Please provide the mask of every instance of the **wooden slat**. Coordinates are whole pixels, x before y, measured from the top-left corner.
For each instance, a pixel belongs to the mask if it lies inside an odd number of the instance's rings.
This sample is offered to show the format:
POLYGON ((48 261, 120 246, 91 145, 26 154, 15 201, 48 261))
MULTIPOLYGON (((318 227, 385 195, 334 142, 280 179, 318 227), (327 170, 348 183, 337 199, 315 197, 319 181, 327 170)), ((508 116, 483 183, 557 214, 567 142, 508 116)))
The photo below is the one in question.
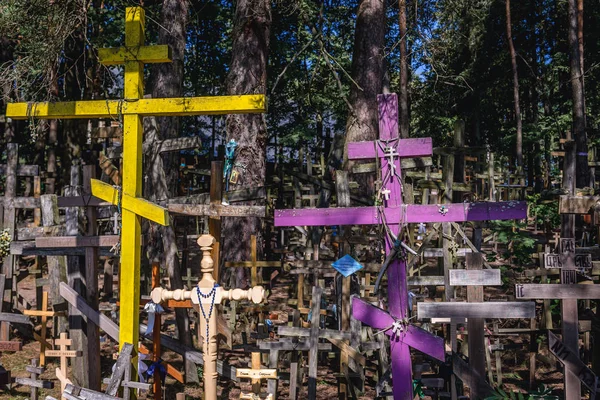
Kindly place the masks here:
POLYGON ((229 217, 265 217, 266 213, 266 208, 263 206, 235 206, 213 205, 202 205, 180 204, 169 204, 168 207, 169 212, 193 216, 229 217))
MULTIPOLYGON (((284 336, 310 337, 310 330, 305 328, 289 327, 285 326, 281 326, 277 328, 279 335, 284 336)), ((328 339, 330 338, 342 340, 350 340, 351 336, 350 332, 342 332, 337 330, 329 329, 319 329, 319 338, 323 338, 328 339)))
POLYGON ((51 237, 37 237, 35 240, 36 247, 47 248, 66 248, 89 247, 112 247, 119 242, 119 235, 105 235, 103 236, 73 236, 51 237))
POLYGON ((553 355, 557 357, 565 366, 567 370, 575 376, 594 393, 596 392, 597 379, 593 372, 582 362, 576 354, 575 354, 560 341, 557 336, 548 330, 549 348, 553 355))
POLYGON ((535 302, 493 302, 471 303, 452 302, 440 303, 428 303, 420 302, 417 306, 419 319, 428 318, 531 318, 535 317, 535 302))
POLYGON ((519 299, 600 299, 600 285, 592 284, 517 284, 515 287, 515 296, 519 299))
POLYGON ((25 315, 8 313, 0 313, 0 321, 5 322, 13 323, 15 324, 19 324, 32 325, 32 322, 31 322, 29 317, 25 315))
POLYGON ((587 214, 597 205, 600 200, 600 196, 580 196, 560 195, 559 198, 559 208, 558 212, 561 214, 587 214))
MULTIPOLYGON (((35 165, 18 165, 17 168, 17 176, 22 176, 26 177, 37 176, 39 175, 39 166, 35 165)), ((0 164, 0 175, 5 175, 7 171, 7 167, 6 164, 0 164)))
POLYGON ((478 285, 487 286, 495 286, 502 285, 501 276, 501 272, 499 269, 477 270, 454 269, 449 271, 449 280, 451 286, 474 286, 478 285))

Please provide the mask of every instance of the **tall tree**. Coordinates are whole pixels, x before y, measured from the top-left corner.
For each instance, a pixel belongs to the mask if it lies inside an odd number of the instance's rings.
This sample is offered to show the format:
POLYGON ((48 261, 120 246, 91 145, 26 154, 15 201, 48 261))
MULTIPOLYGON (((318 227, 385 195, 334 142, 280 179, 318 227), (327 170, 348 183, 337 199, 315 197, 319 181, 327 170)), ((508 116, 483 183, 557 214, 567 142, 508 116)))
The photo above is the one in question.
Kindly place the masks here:
MULTIPOLYGON (((361 0, 357 12, 351 75, 355 84, 351 85, 349 101, 351 106, 346 125, 346 150, 348 143, 352 142, 378 139, 378 118, 377 95, 382 92, 384 72, 383 52, 385 44, 385 2, 381 0, 361 0)), ((346 168, 349 168, 351 164, 347 162, 347 151, 345 153, 346 168)))
POLYGON ((409 121, 408 98, 408 76, 407 43, 407 29, 406 6, 406 0, 399 0, 399 23, 400 45, 400 76, 399 103, 400 123, 399 125, 400 137, 404 138, 408 138, 409 134, 409 121))
POLYGON ((523 168, 523 144, 522 121, 520 106, 519 91, 519 84, 517 64, 516 57, 516 53, 513 41, 512 34, 511 11, 510 0, 506 0, 506 30, 512 68, 513 80, 513 88, 514 108, 516 123, 516 156, 517 168, 523 168))
MULTIPOLYGON (((270 0, 237 0, 232 37, 233 41, 231 50, 232 54, 230 68, 226 83, 228 95, 236 95, 266 93, 267 73, 267 64, 269 49, 272 17, 270 0)), ((239 176, 236 184, 230 184, 230 189, 246 188, 264 185, 266 174, 266 157, 267 129, 265 116, 261 114, 246 114, 242 115, 228 115, 226 121, 227 141, 236 140, 235 161, 239 176)), ((250 236, 254 234, 260 236, 261 221, 257 218, 224 218, 222 230, 223 251, 231 261, 247 260, 250 256, 250 236)))
POLYGON ((570 77, 572 92, 572 103, 573 133, 575 138, 577 149, 577 159, 576 182, 577 187, 586 187, 589 183, 589 172, 587 150, 587 138, 585 130, 585 115, 583 78, 580 54, 580 47, 578 37, 578 9, 577 0, 568 0, 568 35, 570 62, 570 77))
MULTIPOLYGON (((162 0, 161 25, 158 32, 158 43, 169 45, 172 51, 172 62, 156 64, 152 67, 151 88, 153 98, 183 97, 184 69, 184 59, 186 40, 186 30, 188 19, 188 0, 162 0)), ((178 137, 180 128, 179 117, 163 117, 154 119, 150 118, 145 119, 145 131, 146 136, 144 146, 146 158, 145 162, 146 174, 149 178, 146 190, 149 197, 156 201, 162 201, 173 196, 177 195, 178 165, 178 154, 170 153, 163 155, 152 149, 159 140, 178 137)), ((172 287, 178 288, 183 286, 174 227, 173 223, 168 226, 160 226, 156 225, 150 230, 151 236, 150 243, 162 243, 162 255, 164 266, 170 279, 172 287)), ((188 311, 182 308, 176 308, 176 318, 179 338, 185 345, 192 345, 192 341, 188 311)), ((197 375, 194 364, 186 359, 186 379, 197 382, 197 375)), ((153 250, 149 254, 157 254, 153 250)))

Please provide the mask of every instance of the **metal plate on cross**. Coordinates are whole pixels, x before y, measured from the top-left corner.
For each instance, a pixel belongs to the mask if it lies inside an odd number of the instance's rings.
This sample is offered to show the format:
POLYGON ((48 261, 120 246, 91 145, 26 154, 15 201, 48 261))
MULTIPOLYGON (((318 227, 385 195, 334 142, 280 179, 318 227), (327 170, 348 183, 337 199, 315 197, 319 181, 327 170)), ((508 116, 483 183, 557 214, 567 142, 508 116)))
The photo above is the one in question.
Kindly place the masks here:
POLYGON ((345 255, 345 256, 332 263, 332 267, 335 269, 345 277, 347 277, 351 275, 357 271, 363 268, 363 265, 359 263, 359 262, 349 255, 345 255))

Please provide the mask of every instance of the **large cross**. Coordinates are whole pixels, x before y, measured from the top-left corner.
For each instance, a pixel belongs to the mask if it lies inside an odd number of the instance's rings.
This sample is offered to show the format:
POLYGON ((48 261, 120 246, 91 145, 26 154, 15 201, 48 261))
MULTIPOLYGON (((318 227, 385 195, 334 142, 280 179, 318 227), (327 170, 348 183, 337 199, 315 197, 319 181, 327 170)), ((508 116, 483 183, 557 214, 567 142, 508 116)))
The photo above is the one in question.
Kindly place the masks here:
MULTIPOLYGON (((127 7, 125 19, 125 47, 100 49, 98 53, 101 63, 105 65, 124 64, 124 98, 117 100, 102 100, 48 103, 8 103, 6 115, 14 119, 38 118, 45 119, 59 119, 123 118, 123 180, 121 190, 97 180, 92 180, 92 194, 122 208, 120 293, 125 294, 121 299, 119 339, 121 346, 125 343, 133 343, 135 348, 139 340, 140 258, 141 216, 164 226, 169 224, 168 211, 141 198, 142 184, 142 145, 143 131, 142 120, 144 116, 186 116, 207 114, 260 113, 265 111, 265 95, 253 95, 144 99, 143 64, 171 62, 171 53, 168 45, 144 46, 145 15, 142 7, 127 7)), ((137 357, 132 357, 132 365, 137 369, 137 357)))
MULTIPOLYGON (((490 220, 522 219, 526 217, 526 202, 468 203, 437 205, 425 205, 403 204, 402 198, 401 167, 400 157, 423 157, 432 155, 432 138, 406 139, 398 139, 398 119, 397 96, 394 94, 378 95, 380 141, 351 143, 348 146, 348 158, 353 160, 379 158, 382 166, 382 192, 389 190, 389 197, 381 207, 361 207, 310 209, 275 210, 275 226, 371 225, 386 224, 392 235, 399 237, 401 228, 410 223, 456 222, 490 220)), ((392 347, 392 370, 394 399, 412 400, 412 372, 409 346, 413 346, 420 338, 428 336, 423 332, 414 333, 412 328, 404 326, 402 332, 387 325, 389 334, 395 333, 396 342, 392 347)), ((367 312, 353 312, 354 316, 366 323, 372 323, 381 326, 391 322, 403 321, 407 318, 408 298, 406 264, 404 260, 396 259, 391 262, 388 268, 388 313, 381 314, 381 321, 375 323, 373 315, 367 312)), ((395 251, 393 236, 386 234, 386 254, 395 251)), ((425 352, 433 356, 439 355, 439 349, 437 345, 432 348, 424 348, 425 352)), ((363 306, 360 301, 354 300, 353 306, 363 306)))

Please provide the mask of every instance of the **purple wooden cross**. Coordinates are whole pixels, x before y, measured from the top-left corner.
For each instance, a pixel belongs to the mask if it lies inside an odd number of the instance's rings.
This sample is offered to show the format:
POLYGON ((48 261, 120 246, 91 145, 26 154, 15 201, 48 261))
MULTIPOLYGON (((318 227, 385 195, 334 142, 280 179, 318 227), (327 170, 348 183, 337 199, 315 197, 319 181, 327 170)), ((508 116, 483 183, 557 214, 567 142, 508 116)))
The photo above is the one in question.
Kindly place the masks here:
MULTIPOLYGON (((398 139, 398 111, 396 94, 378 95, 380 140, 375 142, 362 142, 348 144, 348 158, 353 160, 380 158, 382 167, 382 190, 389 190, 389 199, 383 201, 384 207, 360 207, 313 209, 275 210, 275 226, 369 225, 378 224, 386 224, 394 236, 398 236, 402 226, 409 223, 456 222, 488 220, 521 219, 526 218, 526 203, 517 201, 492 203, 466 203, 439 205, 423 205, 403 204, 402 199, 401 168, 400 157, 423 157, 432 155, 432 138, 398 139)), ((407 316, 408 298, 406 267, 405 261, 397 259, 390 263, 387 273, 388 279, 388 313, 356 298, 353 301, 353 316, 364 323, 379 329, 385 329, 395 342, 391 349, 393 390, 395 400, 412 400, 412 370, 409 346, 444 361, 444 349, 443 340, 423 330, 407 325, 399 335, 397 330, 389 329, 395 322, 404 320, 407 316)), ((394 239, 386 234, 386 253, 390 253, 394 246, 394 239)))

